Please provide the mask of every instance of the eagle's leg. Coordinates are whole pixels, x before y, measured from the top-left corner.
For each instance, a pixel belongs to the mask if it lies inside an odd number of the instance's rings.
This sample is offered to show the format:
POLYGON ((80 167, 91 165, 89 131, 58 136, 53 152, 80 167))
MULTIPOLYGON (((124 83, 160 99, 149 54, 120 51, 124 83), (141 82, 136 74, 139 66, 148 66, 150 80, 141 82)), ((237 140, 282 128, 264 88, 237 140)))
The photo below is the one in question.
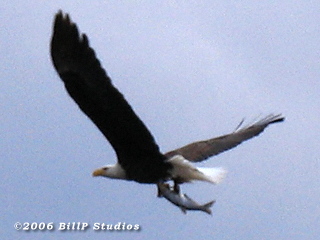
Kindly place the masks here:
MULTIPOLYGON (((171 192, 172 190, 176 193, 179 194, 180 192, 180 186, 178 181, 174 180, 173 179, 174 184, 173 187, 170 187, 169 185, 171 192)), ((162 192, 159 186, 162 184, 166 184, 163 182, 158 182, 157 185, 157 197, 159 197, 159 198, 163 196, 162 192)))
POLYGON ((179 194, 180 192, 180 187, 178 182, 174 180, 174 184, 173 189, 175 193, 179 194))
POLYGON ((162 192, 161 191, 159 185, 161 184, 165 184, 162 182, 158 182, 157 185, 157 197, 159 197, 159 198, 163 196, 162 192))

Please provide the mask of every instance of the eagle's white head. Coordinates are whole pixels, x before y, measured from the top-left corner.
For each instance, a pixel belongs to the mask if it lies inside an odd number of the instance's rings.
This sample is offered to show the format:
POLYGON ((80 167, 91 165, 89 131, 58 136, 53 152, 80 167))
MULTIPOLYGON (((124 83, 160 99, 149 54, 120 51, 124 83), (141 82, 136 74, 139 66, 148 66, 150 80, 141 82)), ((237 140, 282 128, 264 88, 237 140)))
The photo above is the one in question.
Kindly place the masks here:
POLYGON ((101 176, 116 179, 127 179, 126 176, 126 174, 124 170, 121 166, 121 165, 117 163, 114 165, 107 165, 103 167, 97 169, 93 171, 92 176, 96 177, 97 176, 101 176))

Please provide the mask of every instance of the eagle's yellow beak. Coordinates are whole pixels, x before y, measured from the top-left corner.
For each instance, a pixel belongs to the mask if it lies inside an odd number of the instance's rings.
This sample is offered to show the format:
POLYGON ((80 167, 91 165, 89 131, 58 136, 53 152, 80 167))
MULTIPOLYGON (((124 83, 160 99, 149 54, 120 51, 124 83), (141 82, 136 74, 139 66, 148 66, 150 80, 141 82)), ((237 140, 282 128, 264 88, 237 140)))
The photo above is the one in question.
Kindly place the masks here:
POLYGON ((96 169, 92 174, 93 177, 99 176, 103 176, 105 172, 104 170, 100 168, 101 169, 96 169))

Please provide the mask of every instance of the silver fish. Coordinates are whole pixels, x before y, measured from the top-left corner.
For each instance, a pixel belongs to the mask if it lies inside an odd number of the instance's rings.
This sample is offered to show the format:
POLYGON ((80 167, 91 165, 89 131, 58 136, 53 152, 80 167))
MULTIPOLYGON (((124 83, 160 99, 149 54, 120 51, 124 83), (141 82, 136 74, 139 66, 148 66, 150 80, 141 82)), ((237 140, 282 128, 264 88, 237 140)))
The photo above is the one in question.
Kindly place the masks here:
POLYGON ((205 212, 209 214, 213 213, 212 212, 210 208, 215 202, 215 200, 214 200, 202 205, 199 204, 193 200, 185 194, 183 194, 179 191, 175 191, 169 184, 165 183, 158 183, 158 197, 163 197, 165 198, 172 203, 177 206, 182 210, 182 212, 186 214, 187 209, 188 210, 196 210, 205 212))

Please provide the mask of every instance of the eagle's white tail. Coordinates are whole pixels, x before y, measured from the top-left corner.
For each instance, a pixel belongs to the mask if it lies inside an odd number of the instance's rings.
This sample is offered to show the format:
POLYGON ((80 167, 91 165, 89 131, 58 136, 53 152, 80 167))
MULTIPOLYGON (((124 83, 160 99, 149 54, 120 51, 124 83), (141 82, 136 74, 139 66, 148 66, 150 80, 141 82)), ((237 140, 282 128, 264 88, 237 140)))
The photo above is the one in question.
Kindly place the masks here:
POLYGON ((221 182, 225 177, 227 172, 224 168, 198 168, 200 167, 196 168, 202 173, 206 176, 207 181, 212 183, 217 184, 221 182))
POLYGON ((223 180, 227 173, 225 169, 221 168, 197 168, 194 166, 180 155, 177 155, 172 157, 172 158, 168 160, 173 166, 172 173, 171 171, 172 177, 172 178, 177 179, 178 179, 183 182, 189 182, 195 180, 204 181, 216 184, 220 183, 223 180))

